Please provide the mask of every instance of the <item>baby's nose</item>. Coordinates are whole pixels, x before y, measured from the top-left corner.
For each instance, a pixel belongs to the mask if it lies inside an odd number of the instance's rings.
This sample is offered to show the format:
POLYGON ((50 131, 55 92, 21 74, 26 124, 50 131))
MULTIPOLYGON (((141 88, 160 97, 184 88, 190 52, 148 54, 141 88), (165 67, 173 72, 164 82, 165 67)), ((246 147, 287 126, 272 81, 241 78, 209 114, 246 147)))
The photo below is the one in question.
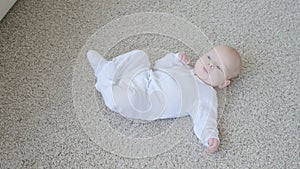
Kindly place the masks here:
POLYGON ((215 66, 216 65, 212 62, 209 62, 208 65, 210 68, 214 68, 215 66))

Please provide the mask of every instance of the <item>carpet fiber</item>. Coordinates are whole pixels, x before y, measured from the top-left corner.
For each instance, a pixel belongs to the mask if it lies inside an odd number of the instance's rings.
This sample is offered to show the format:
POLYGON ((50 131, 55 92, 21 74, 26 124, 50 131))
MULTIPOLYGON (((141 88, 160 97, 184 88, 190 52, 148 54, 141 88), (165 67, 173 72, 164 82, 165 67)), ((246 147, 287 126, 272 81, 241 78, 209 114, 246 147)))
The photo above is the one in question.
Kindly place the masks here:
POLYGON ((172 0, 161 1, 131 0, 126 1, 116 0, 80 0, 50 1, 18 0, 0 24, 0 168, 296 168, 300 168, 299 147, 299 108, 300 38, 300 2, 293 0, 282 1, 270 0, 239 1, 195 0, 188 1, 172 0), (95 78, 85 55, 88 49, 97 50, 108 59, 133 49, 141 49, 147 52, 152 62, 169 52, 184 51, 192 57, 192 62, 214 46, 221 44, 226 44, 237 49, 242 58, 242 74, 225 90, 217 89, 219 102, 219 126, 221 143, 218 152, 208 155, 192 131, 192 123, 189 117, 148 122, 127 119, 107 109, 100 94, 94 88, 95 78))

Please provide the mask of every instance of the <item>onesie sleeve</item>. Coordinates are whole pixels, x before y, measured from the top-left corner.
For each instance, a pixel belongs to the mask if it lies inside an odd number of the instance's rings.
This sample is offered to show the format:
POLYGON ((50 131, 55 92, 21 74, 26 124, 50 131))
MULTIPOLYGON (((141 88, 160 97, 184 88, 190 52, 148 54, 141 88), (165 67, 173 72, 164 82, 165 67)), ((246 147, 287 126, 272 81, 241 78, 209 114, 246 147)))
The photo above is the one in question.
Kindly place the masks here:
POLYGON ((207 105, 210 105, 206 108, 207 114, 207 119, 204 125, 203 130, 200 136, 200 140, 204 146, 208 147, 208 140, 211 138, 215 138, 219 140, 218 133, 219 133, 217 127, 217 99, 216 95, 213 95, 210 104, 207 105))
POLYGON ((219 140, 217 126, 217 105, 218 107, 216 92, 212 87, 205 86, 201 83, 200 87, 198 88, 200 89, 199 93, 199 103, 198 108, 195 112, 191 114, 191 116, 193 120, 194 126, 193 128, 196 135, 199 140, 204 146, 208 146, 208 139, 211 138, 215 138, 219 140))
POLYGON ((200 138, 201 141, 204 146, 208 147, 208 139, 213 138, 215 138, 219 140, 219 135, 218 137, 219 133, 217 127, 218 123, 217 125, 217 116, 215 112, 210 112, 210 114, 208 116, 206 123, 204 127, 201 135, 200 138))
POLYGON ((164 56, 164 57, 160 59, 155 62, 155 66, 153 67, 158 68, 168 68, 176 66, 185 66, 185 64, 180 61, 179 58, 179 53, 170 53, 164 56))

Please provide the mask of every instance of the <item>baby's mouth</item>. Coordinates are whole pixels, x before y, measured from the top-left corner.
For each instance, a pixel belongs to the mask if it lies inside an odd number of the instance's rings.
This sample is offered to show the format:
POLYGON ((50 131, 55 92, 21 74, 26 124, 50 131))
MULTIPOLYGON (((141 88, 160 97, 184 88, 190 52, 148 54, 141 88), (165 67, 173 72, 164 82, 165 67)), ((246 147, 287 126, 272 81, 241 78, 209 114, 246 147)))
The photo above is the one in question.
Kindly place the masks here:
POLYGON ((208 73, 207 69, 203 66, 203 70, 207 73, 208 73))

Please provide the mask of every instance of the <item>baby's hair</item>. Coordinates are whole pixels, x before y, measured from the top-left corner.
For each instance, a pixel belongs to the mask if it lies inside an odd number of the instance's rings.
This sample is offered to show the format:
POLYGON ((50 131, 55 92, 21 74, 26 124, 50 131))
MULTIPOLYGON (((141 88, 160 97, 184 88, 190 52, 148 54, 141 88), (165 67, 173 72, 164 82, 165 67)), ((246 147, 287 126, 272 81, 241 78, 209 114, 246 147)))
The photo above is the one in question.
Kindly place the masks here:
POLYGON ((227 78, 227 79, 231 79, 235 78, 239 76, 241 72, 241 59, 240 55, 237 51, 237 50, 229 46, 225 45, 222 45, 215 47, 215 50, 222 49, 226 49, 227 53, 227 54, 223 56, 230 58, 231 58, 234 63, 233 65, 235 66, 228 68, 226 69, 228 69, 227 76, 226 74, 227 78))

